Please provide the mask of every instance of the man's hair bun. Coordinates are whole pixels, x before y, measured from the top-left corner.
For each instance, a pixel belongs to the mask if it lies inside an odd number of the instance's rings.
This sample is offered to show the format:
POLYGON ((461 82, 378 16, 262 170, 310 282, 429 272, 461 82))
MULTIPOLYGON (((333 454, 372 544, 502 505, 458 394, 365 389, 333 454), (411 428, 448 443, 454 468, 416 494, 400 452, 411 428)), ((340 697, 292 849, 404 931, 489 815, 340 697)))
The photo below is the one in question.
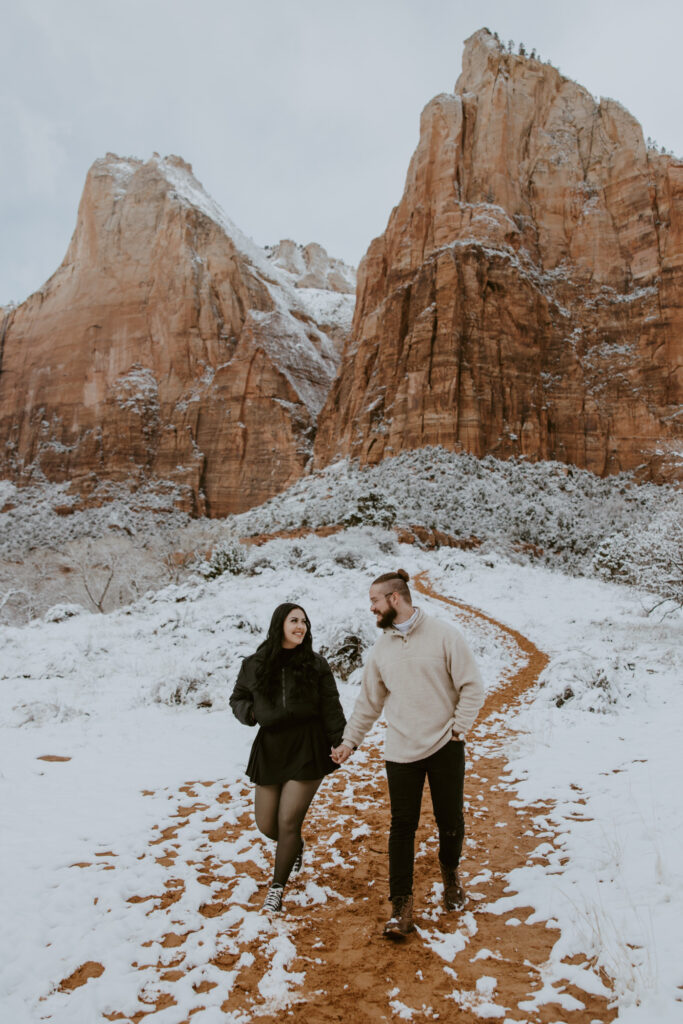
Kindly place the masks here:
POLYGON ((410 595, 410 590, 408 586, 409 574, 403 569, 400 569, 383 574, 373 581, 373 585, 389 583, 394 584, 393 589, 404 596, 407 600, 411 600, 410 595))

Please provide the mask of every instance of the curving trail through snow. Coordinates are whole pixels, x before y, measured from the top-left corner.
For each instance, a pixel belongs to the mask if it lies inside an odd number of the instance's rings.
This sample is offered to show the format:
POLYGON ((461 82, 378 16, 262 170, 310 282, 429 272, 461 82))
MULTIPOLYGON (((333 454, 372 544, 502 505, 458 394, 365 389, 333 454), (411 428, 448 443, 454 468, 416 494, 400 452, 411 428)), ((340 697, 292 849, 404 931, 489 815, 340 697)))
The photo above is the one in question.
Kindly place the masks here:
POLYGON ((479 725, 493 714, 508 708, 519 700, 536 682, 549 661, 548 656, 537 648, 529 639, 519 632, 493 618, 480 610, 437 592, 430 583, 426 572, 422 572, 413 580, 413 584, 418 591, 426 596, 458 609, 465 620, 472 617, 484 621, 495 627, 505 640, 513 642, 526 659, 526 663, 500 685, 487 693, 483 709, 478 720, 479 725))
MULTIPOLYGON (((461 870, 469 898, 465 912, 448 916, 441 907, 434 822, 427 794, 416 844, 416 934, 399 946, 382 939, 381 928, 387 914, 387 845, 389 813, 381 747, 382 725, 377 726, 360 752, 324 783, 306 821, 307 853, 303 871, 291 880, 286 893, 286 914, 273 922, 258 912, 271 872, 272 845, 253 828, 250 787, 242 781, 229 786, 219 781, 187 782, 172 816, 161 824, 144 854, 167 871, 164 892, 128 896, 129 905, 148 904, 149 934, 131 968, 141 973, 137 1003, 105 1014, 106 1019, 137 1023, 148 1017, 156 1024, 244 1024, 253 1020, 323 1024, 340 1021, 453 1020, 464 1023, 492 1019, 543 1024, 597 1024, 615 1019, 609 982, 583 956, 562 959, 557 926, 513 902, 508 876, 515 867, 542 862, 555 837, 547 821, 548 805, 519 806, 500 745, 509 729, 502 716, 535 684, 548 659, 529 639, 479 610, 436 592, 425 573, 413 580, 419 592, 456 610, 460 621, 483 620, 498 633, 501 644, 517 649, 514 669, 488 697, 468 749, 466 785, 467 835, 461 870), (544 965, 553 960, 552 982, 544 965)), ((86 964, 62 983, 62 993, 76 989, 108 965, 86 964)))

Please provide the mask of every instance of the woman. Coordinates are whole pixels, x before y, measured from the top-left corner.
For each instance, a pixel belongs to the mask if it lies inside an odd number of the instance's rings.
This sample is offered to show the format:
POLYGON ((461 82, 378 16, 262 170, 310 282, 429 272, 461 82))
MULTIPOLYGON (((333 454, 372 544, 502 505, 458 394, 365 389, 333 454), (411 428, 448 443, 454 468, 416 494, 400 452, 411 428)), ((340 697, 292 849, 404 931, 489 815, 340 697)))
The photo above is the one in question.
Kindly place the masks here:
POLYGON ((247 765, 247 774, 255 784, 255 815, 257 827, 263 834, 277 842, 273 880, 264 903, 264 909, 273 912, 281 911, 283 891, 291 872, 301 867, 304 843, 300 833, 303 820, 323 777, 338 767, 330 758, 331 748, 339 745, 346 722, 332 673, 324 658, 313 651, 310 620, 299 604, 283 603, 273 613, 266 639, 253 654, 244 660, 230 700, 233 713, 244 725, 260 725, 247 765))

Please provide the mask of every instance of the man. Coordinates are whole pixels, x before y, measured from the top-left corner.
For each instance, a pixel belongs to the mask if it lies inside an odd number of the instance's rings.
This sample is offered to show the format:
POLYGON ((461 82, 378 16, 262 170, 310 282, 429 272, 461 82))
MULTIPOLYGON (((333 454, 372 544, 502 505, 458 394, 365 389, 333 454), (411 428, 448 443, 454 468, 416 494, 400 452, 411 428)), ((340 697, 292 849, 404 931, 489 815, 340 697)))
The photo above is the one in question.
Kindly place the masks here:
POLYGON ((465 754, 464 739, 484 700, 482 679, 465 640, 456 628, 413 607, 408 574, 402 569, 379 576, 370 587, 370 608, 383 632, 371 650, 364 669, 361 691, 339 746, 332 750, 333 760, 342 764, 361 742, 384 709, 386 721, 385 755, 391 810, 389 850, 391 916, 384 928, 385 937, 402 939, 412 931, 414 840, 419 818, 424 780, 428 777, 433 808, 439 832, 439 859, 444 888, 444 903, 449 912, 464 907, 465 897, 457 874, 464 836, 463 795, 465 754))

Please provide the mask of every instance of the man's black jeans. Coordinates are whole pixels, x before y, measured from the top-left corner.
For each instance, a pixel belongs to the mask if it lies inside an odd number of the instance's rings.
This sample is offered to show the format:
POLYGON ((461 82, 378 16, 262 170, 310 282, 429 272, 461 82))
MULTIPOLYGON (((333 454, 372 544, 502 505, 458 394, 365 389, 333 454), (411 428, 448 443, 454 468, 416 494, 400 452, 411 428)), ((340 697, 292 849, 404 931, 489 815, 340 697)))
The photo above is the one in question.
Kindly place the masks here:
POLYGON ((389 841, 390 894, 392 900, 412 893, 415 833, 419 822, 421 802, 425 779, 428 778, 434 813, 439 832, 439 859, 447 867, 458 868, 464 836, 463 798, 465 759, 465 742, 451 740, 427 758, 408 763, 386 761, 391 809, 391 824, 389 841))

